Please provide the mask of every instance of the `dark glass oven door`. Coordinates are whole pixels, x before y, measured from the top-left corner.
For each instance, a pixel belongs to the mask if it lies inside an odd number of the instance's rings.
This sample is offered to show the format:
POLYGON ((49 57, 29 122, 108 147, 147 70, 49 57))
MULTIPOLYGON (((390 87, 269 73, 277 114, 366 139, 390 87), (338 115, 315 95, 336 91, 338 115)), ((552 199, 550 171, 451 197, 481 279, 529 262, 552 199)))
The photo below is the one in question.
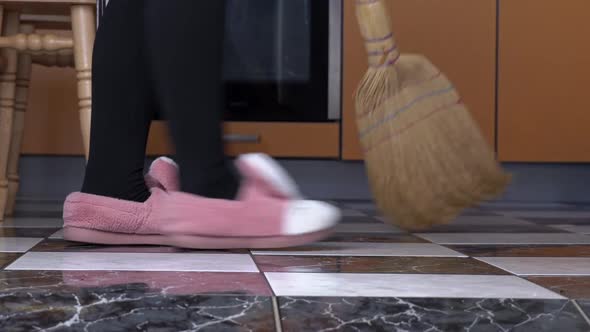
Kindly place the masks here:
POLYGON ((274 121, 319 122, 339 119, 340 111, 341 20, 341 0, 227 0, 224 70, 224 78, 226 94, 226 120, 235 121, 274 121))

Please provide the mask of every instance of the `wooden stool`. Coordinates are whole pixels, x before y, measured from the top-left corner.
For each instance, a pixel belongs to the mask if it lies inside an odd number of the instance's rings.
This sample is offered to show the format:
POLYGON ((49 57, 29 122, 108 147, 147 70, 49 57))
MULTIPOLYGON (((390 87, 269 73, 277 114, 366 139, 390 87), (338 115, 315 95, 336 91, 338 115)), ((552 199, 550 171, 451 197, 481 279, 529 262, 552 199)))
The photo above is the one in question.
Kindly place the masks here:
POLYGON ((6 215, 13 215, 19 182, 18 165, 24 128, 24 115, 27 105, 28 89, 32 62, 50 66, 75 66, 77 73, 80 122, 85 152, 88 156, 90 133, 92 52, 96 28, 95 12, 96 0, 0 0, 0 26, 1 30, 0 45, 1 66, 0 75, 0 221, 6 215), (34 34, 36 28, 63 29, 72 29, 72 38, 45 34, 34 34))

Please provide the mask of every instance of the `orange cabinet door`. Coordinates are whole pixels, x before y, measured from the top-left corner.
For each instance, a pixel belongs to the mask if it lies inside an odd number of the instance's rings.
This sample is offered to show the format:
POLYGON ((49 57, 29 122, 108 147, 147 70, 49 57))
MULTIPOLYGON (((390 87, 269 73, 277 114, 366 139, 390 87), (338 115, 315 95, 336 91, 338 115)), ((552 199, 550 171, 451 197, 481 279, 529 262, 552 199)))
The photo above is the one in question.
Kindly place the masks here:
MULTIPOLYGON (((402 52, 424 54, 452 80, 491 144, 495 142, 495 95, 496 73, 496 22, 497 14, 496 0, 387 0, 392 14, 394 30, 402 52)), ((355 19, 354 2, 345 0, 344 29, 343 136, 343 158, 348 159, 361 159, 361 154, 357 137, 354 113, 353 93, 366 68, 364 50, 355 19)))
POLYGON ((590 2, 586 0, 508 0, 501 2, 499 28, 498 145, 500 159, 504 161, 531 162, 590 162, 590 2))
MULTIPOLYGON (((23 154, 58 155, 82 155, 83 152, 78 114, 75 73, 74 69, 62 69, 34 66, 31 84, 31 91, 26 118, 25 136, 22 150, 23 154)), ((273 123, 245 122, 229 123, 225 125, 226 133, 234 138, 226 146, 228 154, 233 155, 250 152, 264 152, 277 157, 323 158, 336 159, 340 156, 340 123, 273 123)), ((148 143, 147 153, 152 156, 173 153, 165 124, 157 120, 152 126, 148 143)))

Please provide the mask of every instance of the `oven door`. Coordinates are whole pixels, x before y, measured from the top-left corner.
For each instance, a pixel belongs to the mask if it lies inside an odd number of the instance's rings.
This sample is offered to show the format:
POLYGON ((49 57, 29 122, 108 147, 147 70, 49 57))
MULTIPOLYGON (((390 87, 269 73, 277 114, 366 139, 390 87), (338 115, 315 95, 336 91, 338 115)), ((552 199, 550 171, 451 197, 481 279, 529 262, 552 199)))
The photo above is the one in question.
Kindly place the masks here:
POLYGON ((322 122, 340 119, 340 111, 342 16, 342 0, 227 0, 227 10, 225 43, 224 76, 226 95, 226 121, 269 121, 322 122))

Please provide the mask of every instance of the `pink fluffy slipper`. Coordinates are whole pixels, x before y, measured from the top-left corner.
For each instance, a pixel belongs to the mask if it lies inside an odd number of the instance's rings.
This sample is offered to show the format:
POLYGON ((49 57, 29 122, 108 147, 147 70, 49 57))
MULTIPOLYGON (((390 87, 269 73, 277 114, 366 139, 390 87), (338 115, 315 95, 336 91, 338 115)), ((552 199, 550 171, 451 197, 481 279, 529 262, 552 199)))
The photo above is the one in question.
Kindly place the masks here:
MULTIPOLYGON (((258 153, 252 153, 240 156, 236 161, 236 165, 241 175, 250 180, 254 181, 267 190, 270 195, 280 198, 297 199, 303 199, 297 186, 293 180, 283 168, 272 158, 266 154, 258 153)), ((158 187, 170 191, 179 191, 180 189, 178 165, 172 159, 165 157, 160 157, 152 163, 146 177, 146 181, 149 187, 158 187)))
POLYGON ((285 200, 268 195, 267 190, 254 180, 244 180, 237 201, 210 199, 179 192, 167 192, 157 187, 153 187, 151 197, 144 203, 140 203, 81 193, 73 193, 66 200, 64 207, 64 239, 72 241, 120 245, 141 244, 166 245, 200 249, 259 248, 270 248, 296 246, 320 240, 330 234, 332 229, 340 219, 340 214, 337 209, 325 203, 301 200, 285 200))

